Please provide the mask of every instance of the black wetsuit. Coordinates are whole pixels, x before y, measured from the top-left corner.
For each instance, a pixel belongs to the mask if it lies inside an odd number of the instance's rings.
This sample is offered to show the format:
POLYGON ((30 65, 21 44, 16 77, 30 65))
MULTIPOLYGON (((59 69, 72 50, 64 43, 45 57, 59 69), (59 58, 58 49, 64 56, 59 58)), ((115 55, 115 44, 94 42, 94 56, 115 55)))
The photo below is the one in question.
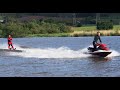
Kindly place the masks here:
POLYGON ((102 44, 101 38, 100 40, 100 36, 96 35, 94 38, 93 43, 94 48, 96 51, 96 46, 98 39, 102 44))

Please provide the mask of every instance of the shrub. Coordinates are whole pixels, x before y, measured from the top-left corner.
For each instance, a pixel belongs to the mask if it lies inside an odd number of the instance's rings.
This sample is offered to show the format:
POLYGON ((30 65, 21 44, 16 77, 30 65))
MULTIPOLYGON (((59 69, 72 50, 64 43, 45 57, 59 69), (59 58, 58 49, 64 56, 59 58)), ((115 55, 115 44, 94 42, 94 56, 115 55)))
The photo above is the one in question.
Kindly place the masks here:
POLYGON ((3 37, 7 37, 8 35, 9 34, 10 34, 15 37, 23 37, 30 34, 47 34, 60 33, 64 33, 73 32, 73 30, 69 27, 67 26, 63 23, 58 23, 46 22, 42 21, 42 22, 34 20, 27 22, 14 22, 15 20, 14 21, 8 20, 10 21, 4 24, 0 24, 0 30, 2 30, 2 35, 3 37))
POLYGON ((61 24, 57 24, 59 25, 59 29, 61 33, 65 32, 63 33, 73 32, 73 31, 70 27, 65 25, 66 24, 60 23, 61 24))
POLYGON ((45 20, 44 21, 44 22, 48 23, 52 23, 56 22, 52 19, 47 19, 45 20))
POLYGON ((109 22, 107 21, 98 21, 97 24, 97 29, 100 30, 106 30, 113 29, 113 24, 110 20, 109 22))
POLYGON ((76 26, 78 27, 81 27, 83 25, 79 22, 78 21, 76 26))

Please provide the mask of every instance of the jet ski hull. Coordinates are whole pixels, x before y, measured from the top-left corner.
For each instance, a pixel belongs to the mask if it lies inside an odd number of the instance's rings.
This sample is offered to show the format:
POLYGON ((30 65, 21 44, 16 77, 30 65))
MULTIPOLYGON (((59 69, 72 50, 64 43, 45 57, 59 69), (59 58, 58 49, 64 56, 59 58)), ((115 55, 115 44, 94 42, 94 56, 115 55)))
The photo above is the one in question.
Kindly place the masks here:
POLYGON ((96 52, 87 52, 92 55, 101 57, 105 57, 112 53, 111 51, 107 51, 103 52, 105 51, 101 52, 97 51, 98 52, 94 51, 96 52))
POLYGON ((90 47, 88 47, 88 54, 95 55, 93 56, 105 57, 112 53, 109 49, 106 44, 97 44, 97 47, 96 48, 90 47))

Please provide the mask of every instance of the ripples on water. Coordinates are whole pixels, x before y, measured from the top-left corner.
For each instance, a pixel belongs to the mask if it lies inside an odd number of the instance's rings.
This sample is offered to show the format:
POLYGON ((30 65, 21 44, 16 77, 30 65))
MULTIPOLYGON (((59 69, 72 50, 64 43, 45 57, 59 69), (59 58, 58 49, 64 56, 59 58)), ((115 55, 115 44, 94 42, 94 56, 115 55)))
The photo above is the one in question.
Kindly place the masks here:
MULTIPOLYGON (((10 53, 4 52, 0 52, 0 58, 1 56, 0 63, 0 76, 8 77, 6 76, 16 77, 14 76, 23 77, 21 76, 28 77, 54 77, 58 76, 63 77, 70 77, 68 76, 76 77, 80 77, 89 76, 93 77, 111 76, 120 76, 119 70, 120 66, 119 55, 120 48, 117 48, 119 45, 117 37, 102 37, 103 42, 107 42, 105 43, 108 44, 113 52, 112 54, 105 58, 100 58, 92 57, 83 53, 87 51, 87 47, 91 44, 90 42, 92 41, 93 37, 84 37, 72 38, 74 37, 69 38, 65 37, 67 38, 54 38, 50 37, 52 38, 18 38, 14 39, 14 44, 16 48, 25 51, 21 53, 17 53, 11 52, 10 53)), ((6 39, 1 39, 0 41, 3 42, 0 46, 2 48, 7 48, 6 39)))

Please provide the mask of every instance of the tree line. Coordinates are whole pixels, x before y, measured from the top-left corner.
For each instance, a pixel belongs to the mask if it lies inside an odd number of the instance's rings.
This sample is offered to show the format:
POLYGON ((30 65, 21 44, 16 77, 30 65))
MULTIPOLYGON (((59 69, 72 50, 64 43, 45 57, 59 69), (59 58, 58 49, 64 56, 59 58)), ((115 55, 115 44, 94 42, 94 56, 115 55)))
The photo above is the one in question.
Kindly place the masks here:
POLYGON ((8 21, 4 23, 0 23, 0 33, 1 37, 6 37, 10 34, 15 37, 25 37, 30 34, 47 34, 60 33, 64 33, 73 32, 73 30, 69 27, 71 26, 68 26, 64 23, 56 22, 49 20, 34 20, 34 19, 30 21, 22 22, 17 19, 13 18, 11 18, 7 20, 8 21))

